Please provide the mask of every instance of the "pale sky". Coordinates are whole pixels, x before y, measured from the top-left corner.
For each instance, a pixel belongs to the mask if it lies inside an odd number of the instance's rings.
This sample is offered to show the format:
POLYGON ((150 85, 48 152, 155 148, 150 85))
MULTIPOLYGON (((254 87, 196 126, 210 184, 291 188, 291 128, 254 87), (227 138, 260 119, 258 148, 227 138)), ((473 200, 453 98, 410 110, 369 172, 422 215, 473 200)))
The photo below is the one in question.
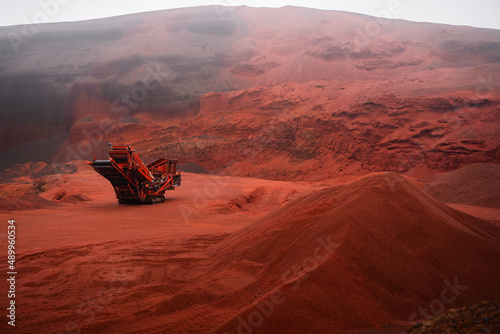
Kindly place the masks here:
POLYGON ((255 7, 280 7, 289 5, 330 10, 339 10, 377 16, 423 22, 443 23, 457 25, 465 25, 488 28, 500 29, 500 0, 352 0, 218 0, 180 0, 176 1, 154 0, 127 1, 119 0, 24 0, 20 1, 0 0, 1 7, 0 14, 0 26, 16 25, 28 23, 76 21, 108 17, 141 12, 183 7, 190 7, 214 4, 229 6, 236 6, 245 5, 255 7))

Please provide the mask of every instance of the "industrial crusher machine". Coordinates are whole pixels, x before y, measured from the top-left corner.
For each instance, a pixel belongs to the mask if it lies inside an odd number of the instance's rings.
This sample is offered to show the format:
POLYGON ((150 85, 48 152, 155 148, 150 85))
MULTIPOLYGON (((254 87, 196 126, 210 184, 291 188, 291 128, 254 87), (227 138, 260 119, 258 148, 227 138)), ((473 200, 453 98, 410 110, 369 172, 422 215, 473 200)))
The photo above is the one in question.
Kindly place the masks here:
POLYGON ((120 204, 127 203, 145 203, 152 204, 155 202, 165 200, 164 194, 166 190, 175 190, 175 187, 180 186, 181 180, 180 172, 176 172, 176 166, 177 160, 172 160, 161 158, 145 166, 138 153, 129 146, 112 146, 109 152, 109 160, 97 160, 94 155, 93 161, 88 163, 97 172, 110 181, 115 191, 116 196, 120 204))

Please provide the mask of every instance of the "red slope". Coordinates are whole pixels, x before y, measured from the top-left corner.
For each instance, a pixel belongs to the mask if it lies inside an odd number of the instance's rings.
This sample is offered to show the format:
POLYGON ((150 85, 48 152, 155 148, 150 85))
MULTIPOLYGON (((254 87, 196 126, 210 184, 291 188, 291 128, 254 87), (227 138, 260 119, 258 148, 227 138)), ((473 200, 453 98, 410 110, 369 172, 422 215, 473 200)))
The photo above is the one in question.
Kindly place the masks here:
MULTIPOLYGON (((499 292, 495 277, 499 275, 500 230, 487 222, 459 213, 438 202, 401 177, 393 174, 378 174, 348 185, 323 190, 300 199, 233 235, 223 244, 212 249, 216 258, 226 266, 236 268, 246 262, 259 264, 263 267, 254 273, 260 279, 252 287, 240 291, 229 298, 234 301, 247 300, 252 291, 259 291, 258 300, 265 304, 273 298, 271 290, 282 292, 284 296, 274 307, 274 313, 257 326, 259 332, 288 333, 329 332, 378 327, 390 322, 407 321, 421 306, 425 308, 435 299, 439 299, 447 281, 467 286, 452 303, 446 303, 446 307, 465 304, 483 299, 498 298, 499 292), (329 237, 333 246, 330 254, 321 246, 329 237), (301 272, 293 275, 294 270, 301 272)), ((243 320, 255 324, 259 317, 251 314, 258 309, 253 304, 240 305, 239 314, 216 331, 234 333, 243 320)))
MULTIPOLYGON (((192 175, 185 181, 194 185, 174 195, 171 202, 152 207, 118 206, 105 180, 90 171, 62 177, 70 181, 60 189, 80 188, 83 193, 91 194, 94 201, 38 211, 39 215, 31 218, 27 212, 16 213, 29 229, 21 242, 32 250, 19 257, 19 265, 33 272, 22 277, 19 286, 19 310, 36 310, 32 313, 20 311, 20 333, 63 331, 71 320, 84 332, 125 332, 236 333, 242 320, 256 333, 325 333, 377 327, 391 323, 406 325, 409 319, 420 320, 420 311, 443 304, 445 309, 499 296, 497 280, 499 274, 500 230, 486 222, 455 211, 440 203, 400 176, 393 174, 374 174, 355 179, 351 183, 320 190, 295 200, 256 222, 231 235, 226 234, 249 222, 252 216, 237 213, 232 215, 209 212, 213 204, 228 203, 234 196, 262 186, 276 190, 280 183, 242 178, 222 189, 220 196, 187 225, 177 208, 179 204, 189 204, 201 188, 214 182, 212 178, 192 175), (119 269, 127 283, 120 284, 111 276, 119 269), (456 283, 460 286, 467 285, 455 295, 446 285, 456 283), (99 303, 93 313, 93 301, 99 303), (143 217, 139 226, 136 217, 143 217)), ((306 185, 288 183, 284 189, 299 187, 299 191, 309 191, 306 185)), ((50 189, 49 199, 57 189, 50 189)))
POLYGON ((445 203, 457 203, 478 206, 490 207, 500 209, 500 166, 491 164, 472 164, 437 177, 425 187, 425 190, 434 197, 445 203))
MULTIPOLYGON (((455 169, 474 162, 499 162, 498 148, 500 95, 491 92, 486 100, 475 95, 473 91, 461 91, 453 93, 434 92, 421 95, 420 88, 428 87, 430 81, 413 83, 401 78, 396 80, 360 81, 316 81, 305 83, 291 83, 270 87, 260 87, 228 93, 210 93, 202 97, 198 116, 179 123, 165 123, 176 127, 155 130, 157 136, 144 143, 144 150, 169 152, 184 160, 194 161, 210 169, 218 169, 230 166, 228 172, 241 175, 247 173, 256 177, 287 179, 292 177, 310 179, 330 177, 346 174, 385 170, 413 173, 417 176, 455 169), (166 142, 158 138, 169 138, 166 142)), ((129 137, 141 142, 130 132, 129 137)), ((446 74, 441 73, 443 81, 446 74)))

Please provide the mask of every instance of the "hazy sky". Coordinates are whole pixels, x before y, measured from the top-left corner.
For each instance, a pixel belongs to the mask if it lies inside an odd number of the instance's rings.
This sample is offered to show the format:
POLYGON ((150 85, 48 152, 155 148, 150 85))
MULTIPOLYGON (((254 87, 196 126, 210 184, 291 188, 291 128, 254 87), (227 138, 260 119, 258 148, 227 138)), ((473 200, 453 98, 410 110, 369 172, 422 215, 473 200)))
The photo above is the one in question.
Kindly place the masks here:
POLYGON ((140 12, 182 7, 188 7, 214 4, 230 6, 245 5, 255 7, 279 7, 287 5, 354 12, 377 16, 387 17, 410 20, 473 26, 500 29, 500 0, 352 0, 222 0, 181 0, 175 1, 167 0, 146 0, 134 1, 112 0, 24 0, 20 1, 0 0, 1 7, 0 14, 0 26, 13 25, 28 23, 74 21, 107 17, 140 12))

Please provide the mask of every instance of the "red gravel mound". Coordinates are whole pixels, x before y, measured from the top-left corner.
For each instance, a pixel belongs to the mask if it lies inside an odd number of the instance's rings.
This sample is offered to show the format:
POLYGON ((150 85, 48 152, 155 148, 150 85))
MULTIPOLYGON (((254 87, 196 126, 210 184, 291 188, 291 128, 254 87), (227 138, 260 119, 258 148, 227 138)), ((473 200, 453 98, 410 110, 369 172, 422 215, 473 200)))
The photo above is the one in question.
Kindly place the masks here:
POLYGON ((453 210, 437 201, 397 174, 380 174, 364 178, 352 184, 325 189, 294 201, 267 217, 243 229, 211 250, 224 268, 254 268, 252 272, 258 279, 255 283, 227 298, 240 306, 235 316, 220 328, 220 332, 233 332, 259 328, 259 332, 274 333, 282 332, 293 333, 315 332, 320 333, 378 327, 391 322, 415 320, 423 317, 418 311, 434 302, 433 308, 460 305, 500 295, 495 280, 499 273, 500 231, 491 224, 453 210), (456 296, 452 298, 449 286, 454 285, 456 296), (445 301, 439 302, 441 296, 446 296, 445 301), (266 316, 265 309, 273 315, 266 316))

